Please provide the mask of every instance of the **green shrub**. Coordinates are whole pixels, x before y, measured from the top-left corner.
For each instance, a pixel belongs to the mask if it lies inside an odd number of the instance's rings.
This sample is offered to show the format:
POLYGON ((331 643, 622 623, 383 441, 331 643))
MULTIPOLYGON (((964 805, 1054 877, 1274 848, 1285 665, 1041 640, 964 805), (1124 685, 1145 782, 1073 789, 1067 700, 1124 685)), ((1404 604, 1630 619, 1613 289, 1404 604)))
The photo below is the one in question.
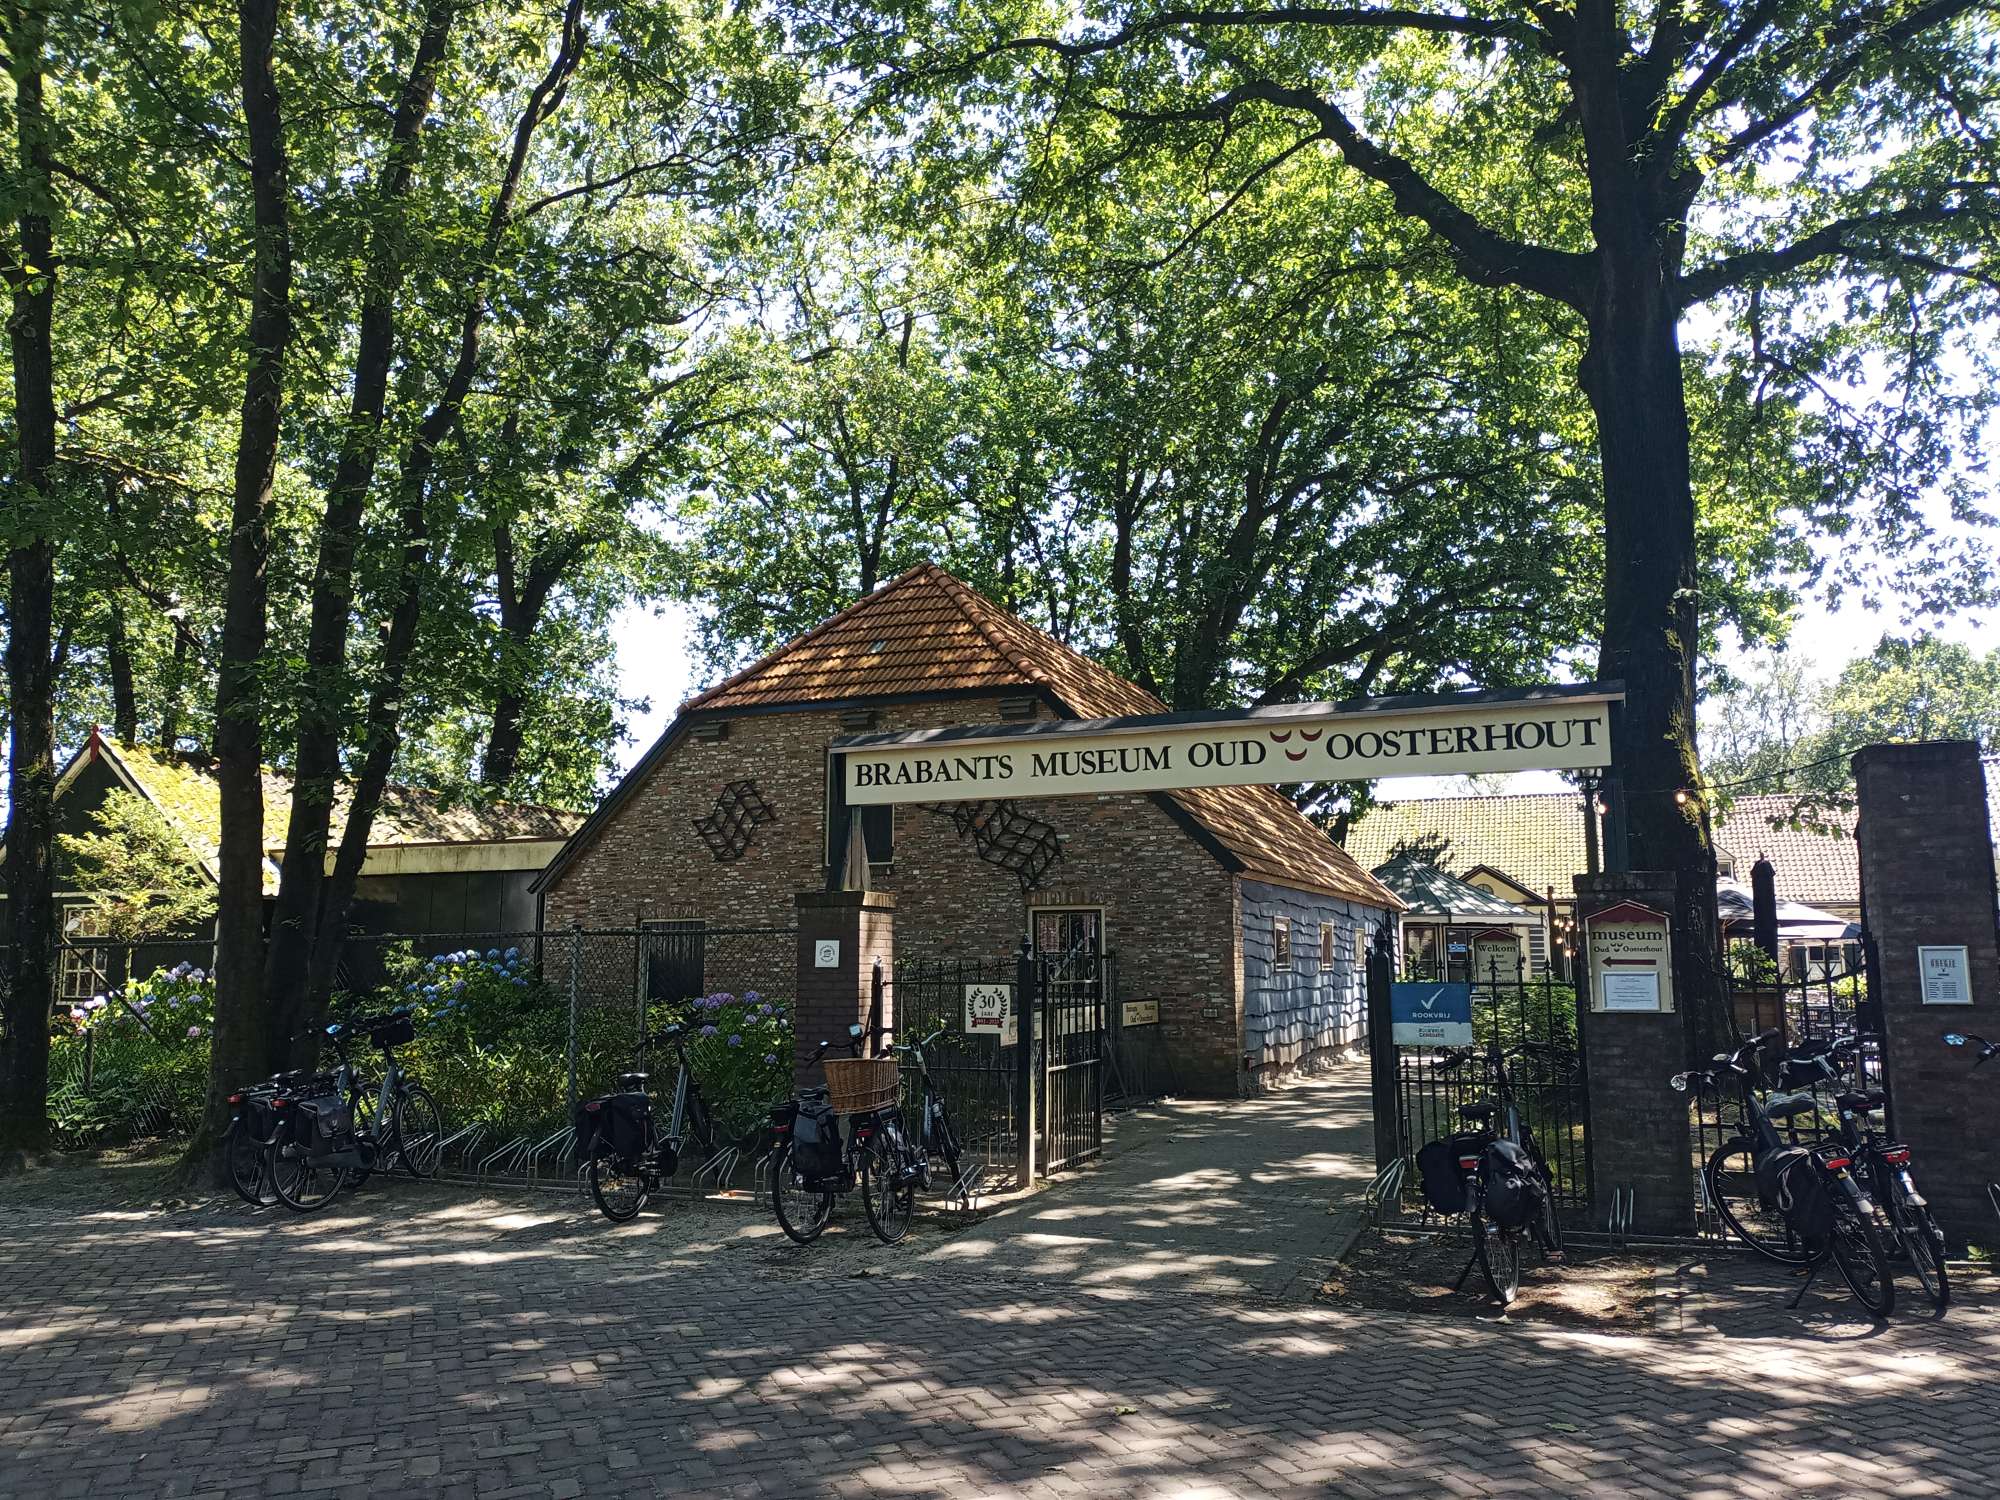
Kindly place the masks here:
POLYGON ((206 1089, 214 996, 214 980, 199 968, 183 963, 73 1006, 52 1020, 50 1113, 60 1138, 80 1144, 107 1144, 189 1130, 199 1118, 206 1089))

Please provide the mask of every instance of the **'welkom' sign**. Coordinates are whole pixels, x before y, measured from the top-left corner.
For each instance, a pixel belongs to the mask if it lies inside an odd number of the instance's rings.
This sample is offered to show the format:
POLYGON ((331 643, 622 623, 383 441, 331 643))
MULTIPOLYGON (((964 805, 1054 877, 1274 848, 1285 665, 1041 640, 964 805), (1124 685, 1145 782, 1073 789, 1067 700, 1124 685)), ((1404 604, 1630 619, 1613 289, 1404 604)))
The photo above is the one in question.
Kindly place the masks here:
POLYGON ((856 736, 835 743, 845 762, 845 795, 850 805, 998 798, 1042 798, 1202 787, 1549 769, 1597 769, 1610 765, 1610 708, 1624 696, 1614 685, 1585 685, 1114 719, 1042 721, 856 736))

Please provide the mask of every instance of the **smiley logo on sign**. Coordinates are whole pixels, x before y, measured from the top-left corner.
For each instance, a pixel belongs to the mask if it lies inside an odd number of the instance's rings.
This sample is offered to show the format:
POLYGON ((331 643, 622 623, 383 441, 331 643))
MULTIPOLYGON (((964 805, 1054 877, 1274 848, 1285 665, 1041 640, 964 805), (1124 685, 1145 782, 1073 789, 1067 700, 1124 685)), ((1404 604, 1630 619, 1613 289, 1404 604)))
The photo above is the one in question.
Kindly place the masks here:
POLYGON ((1306 759, 1312 744, 1317 742, 1324 733, 1324 729, 1310 731, 1268 731, 1269 735, 1273 742, 1279 745, 1288 761, 1300 762, 1306 759), (1295 734, 1305 743, 1296 751, 1288 747, 1288 742, 1292 740, 1295 734))

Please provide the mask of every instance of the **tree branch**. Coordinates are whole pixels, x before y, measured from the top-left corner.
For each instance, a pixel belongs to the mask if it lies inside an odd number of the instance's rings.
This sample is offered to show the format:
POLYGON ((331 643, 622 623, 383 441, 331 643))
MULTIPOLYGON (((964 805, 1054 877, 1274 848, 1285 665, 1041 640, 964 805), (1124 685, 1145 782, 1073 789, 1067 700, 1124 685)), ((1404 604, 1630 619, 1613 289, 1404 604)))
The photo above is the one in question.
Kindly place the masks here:
POLYGON ((1948 222, 1993 212, 1967 204, 1922 206, 1869 215, 1859 215, 1831 222, 1782 248, 1744 252, 1698 267, 1679 278, 1679 305, 1683 308, 1699 304, 1719 292, 1737 286, 1767 282, 1820 259, 1839 256, 1861 259, 1879 259, 1893 252, 1891 247, 1852 240, 1852 235, 1948 222))

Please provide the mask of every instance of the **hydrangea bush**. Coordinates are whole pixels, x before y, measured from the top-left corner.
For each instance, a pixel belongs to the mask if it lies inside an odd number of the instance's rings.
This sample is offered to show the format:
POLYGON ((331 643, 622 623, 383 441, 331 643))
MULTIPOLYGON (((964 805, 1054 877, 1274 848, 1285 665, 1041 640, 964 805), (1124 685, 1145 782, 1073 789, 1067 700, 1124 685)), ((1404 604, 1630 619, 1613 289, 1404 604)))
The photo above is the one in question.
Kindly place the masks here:
POLYGON ((199 1117, 207 1080, 209 1038, 213 1028, 214 980, 202 968, 183 962, 119 989, 107 991, 57 1013, 52 1021, 50 1110, 59 1137, 80 1143, 105 1144, 190 1129, 199 1117))
MULTIPOLYGON (((739 996, 719 991, 696 999, 683 1008, 655 1004, 648 1012, 649 1030, 679 1019, 686 1025, 689 1059, 703 1095, 729 1135, 740 1135, 758 1125, 772 1104, 790 1092, 793 1024, 788 1007, 753 990, 739 996)), ((651 1060, 657 1075, 669 1072, 673 1059, 665 1054, 651 1060)))

